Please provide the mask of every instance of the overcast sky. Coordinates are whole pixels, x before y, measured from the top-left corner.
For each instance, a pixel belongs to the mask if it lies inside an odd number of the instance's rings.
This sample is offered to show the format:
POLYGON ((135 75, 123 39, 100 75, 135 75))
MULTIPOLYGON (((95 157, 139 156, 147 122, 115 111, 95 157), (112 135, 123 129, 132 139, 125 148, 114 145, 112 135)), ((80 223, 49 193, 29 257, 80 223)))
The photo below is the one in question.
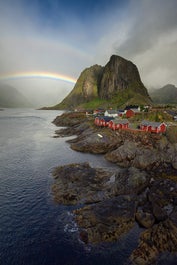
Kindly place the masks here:
MULTIPOLYGON (((130 60, 137 65, 143 82, 147 88, 156 87, 161 87, 169 83, 171 83, 177 86, 177 0, 171 0, 97 0, 81 1, 65 0, 5 0, 0 2, 0 77, 8 74, 30 72, 49 72, 67 76, 77 79, 82 71, 86 68, 94 64, 105 65, 112 54, 116 54, 130 60)), ((33 79, 21 79, 7 82, 19 89, 29 96, 37 98, 42 98, 46 105, 48 99, 49 104, 58 103, 67 95, 74 85, 67 82, 53 80, 33 79)))

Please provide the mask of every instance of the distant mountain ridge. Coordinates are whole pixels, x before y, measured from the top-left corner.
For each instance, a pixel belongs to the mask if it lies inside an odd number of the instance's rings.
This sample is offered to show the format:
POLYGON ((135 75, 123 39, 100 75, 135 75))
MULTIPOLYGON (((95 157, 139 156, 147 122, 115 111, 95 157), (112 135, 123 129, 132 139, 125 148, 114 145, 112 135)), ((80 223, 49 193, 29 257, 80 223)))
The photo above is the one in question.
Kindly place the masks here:
POLYGON ((147 105, 152 103, 151 99, 145 87, 142 82, 136 65, 129 61, 121 57, 116 55, 112 55, 108 63, 104 67, 99 65, 94 65, 90 67, 85 69, 80 75, 73 89, 69 94, 62 102, 52 108, 61 109, 90 108, 101 107, 122 107, 126 105, 135 104, 147 105))
POLYGON ((0 83, 0 107, 7 108, 25 107, 31 107, 31 103, 15 88, 6 84, 2 83, 0 83))
POLYGON ((149 91, 149 93, 151 97, 154 102, 154 103, 165 104, 177 104, 177 87, 174 86, 176 85, 168 84, 158 89, 154 89, 153 91, 149 91))

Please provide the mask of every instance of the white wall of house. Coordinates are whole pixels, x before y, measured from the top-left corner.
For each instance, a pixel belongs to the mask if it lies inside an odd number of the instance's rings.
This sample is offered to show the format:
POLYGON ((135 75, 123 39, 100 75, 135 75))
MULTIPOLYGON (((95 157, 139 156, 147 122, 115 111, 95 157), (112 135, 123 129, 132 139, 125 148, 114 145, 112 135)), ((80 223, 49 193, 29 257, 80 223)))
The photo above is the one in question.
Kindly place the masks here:
POLYGON ((107 109, 104 113, 104 116, 113 117, 118 117, 118 112, 116 113, 110 113, 107 109))

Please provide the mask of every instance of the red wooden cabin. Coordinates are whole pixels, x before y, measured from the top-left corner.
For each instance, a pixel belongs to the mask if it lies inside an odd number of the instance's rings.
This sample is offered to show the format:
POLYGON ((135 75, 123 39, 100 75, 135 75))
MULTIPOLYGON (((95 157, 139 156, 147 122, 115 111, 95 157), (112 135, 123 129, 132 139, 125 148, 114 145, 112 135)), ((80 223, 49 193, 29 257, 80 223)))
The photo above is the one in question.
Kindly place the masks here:
POLYGON ((156 133, 164 133, 166 130, 167 125, 163 122, 162 123, 160 122, 154 122, 146 121, 142 121, 142 123, 140 125, 140 129, 142 130, 151 132, 156 133))
POLYGON ((129 126, 129 121, 126 119, 115 119, 109 122, 109 128, 114 129, 112 130, 123 129, 127 129, 129 126))
POLYGON ((113 117, 102 116, 100 117, 96 117, 95 119, 95 123, 94 121, 95 125, 100 126, 108 127, 106 126, 108 126, 110 121, 113 120, 113 117))
POLYGON ((126 117, 129 118, 134 116, 135 114, 135 112, 131 109, 130 109, 126 111, 126 117))

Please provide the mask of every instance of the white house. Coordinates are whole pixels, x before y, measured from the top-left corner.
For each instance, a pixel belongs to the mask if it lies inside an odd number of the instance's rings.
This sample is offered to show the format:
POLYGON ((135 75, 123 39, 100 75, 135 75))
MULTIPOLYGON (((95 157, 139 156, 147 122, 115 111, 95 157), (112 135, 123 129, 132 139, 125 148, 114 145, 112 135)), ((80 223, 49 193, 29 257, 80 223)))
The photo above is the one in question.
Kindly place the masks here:
POLYGON ((119 112, 116 110, 114 110, 110 109, 112 110, 107 110, 104 112, 104 116, 113 117, 118 117, 119 116, 119 112))

